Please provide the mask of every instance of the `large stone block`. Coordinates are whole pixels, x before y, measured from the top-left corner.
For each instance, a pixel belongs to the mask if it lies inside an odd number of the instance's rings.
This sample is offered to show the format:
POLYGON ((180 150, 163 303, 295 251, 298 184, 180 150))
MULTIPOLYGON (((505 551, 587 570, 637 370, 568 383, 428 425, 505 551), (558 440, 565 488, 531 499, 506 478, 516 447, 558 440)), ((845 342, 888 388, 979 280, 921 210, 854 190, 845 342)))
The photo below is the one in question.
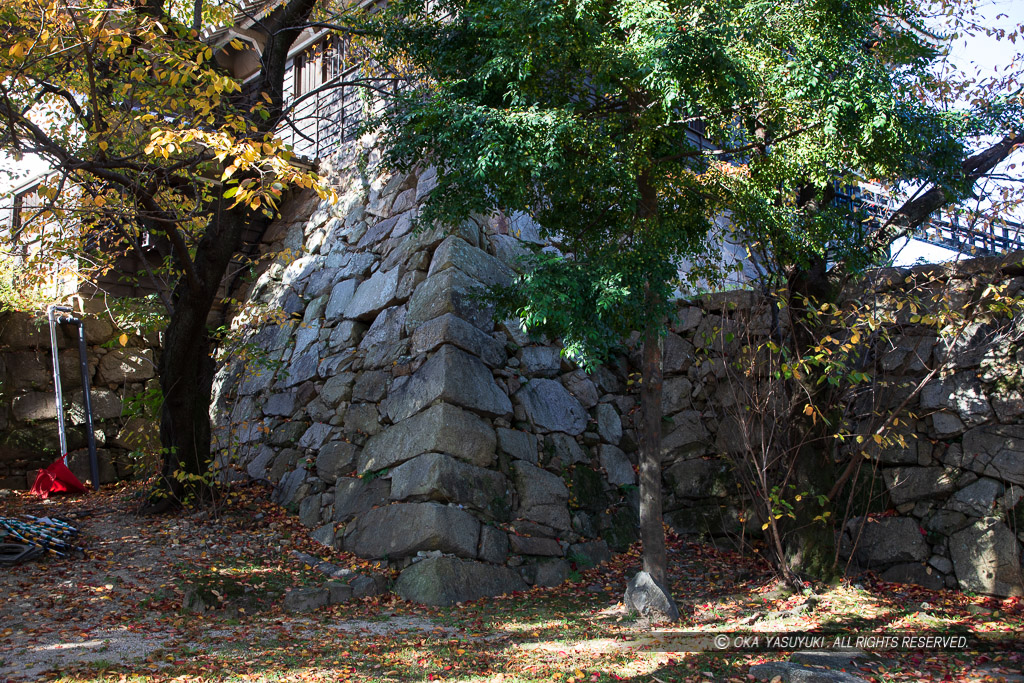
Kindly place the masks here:
POLYGON ((908 502, 939 497, 944 497, 954 490, 956 475, 945 468, 939 467, 896 467, 884 470, 883 475, 892 503, 898 505, 908 502))
POLYGON ((422 324, 413 332, 411 350, 413 354, 428 353, 445 344, 451 344, 478 357, 487 365, 493 368, 504 364, 506 357, 504 346, 489 335, 453 314, 448 313, 422 324))
POLYGON ((445 345, 437 352, 404 383, 397 390, 393 390, 386 403, 386 413, 394 423, 402 420, 438 401, 459 405, 488 416, 503 416, 512 412, 512 406, 508 396, 496 385, 490 371, 479 359, 451 345, 445 345))
POLYGON ((696 458, 677 462, 665 471, 665 480, 672 488, 677 497, 685 498, 725 497, 732 491, 728 485, 730 480, 729 467, 727 462, 719 458, 707 459, 696 458))
POLYGON ((382 311, 364 335, 359 345, 359 349, 363 354, 364 368, 377 368, 389 365, 396 360, 408 350, 408 341, 403 339, 406 314, 406 306, 396 306, 382 311))
POLYGON ((380 478, 370 479, 347 477, 341 477, 336 480, 335 495, 333 506, 333 522, 346 523, 378 506, 385 505, 389 500, 390 485, 388 481, 380 478))
POLYGON ((410 566, 401 573, 395 585, 395 593, 408 600, 434 606, 449 606, 460 603, 529 589, 519 574, 512 569, 474 561, 469 561, 448 557, 426 559, 410 566))
POLYGON ((53 393, 35 392, 30 392, 15 397, 12 402, 12 413, 15 419, 21 421, 27 421, 56 418, 56 405, 53 393))
POLYGON ((685 411, 672 416, 674 427, 662 440, 662 453, 664 458, 683 457, 690 454, 703 452, 709 444, 709 434, 698 411, 685 411))
POLYGON ((636 483, 636 477, 631 463, 623 451, 616 446, 604 444, 599 447, 599 460, 607 475, 608 481, 614 486, 632 485, 636 483))
POLYGON ((359 460, 359 473, 378 470, 399 464, 423 453, 432 452, 447 453, 473 464, 486 467, 493 463, 495 456, 496 437, 493 429, 478 417, 457 407, 442 403, 431 407, 420 413, 393 425, 381 433, 370 438, 365 445, 359 460))
POLYGON ((394 268, 387 272, 378 271, 359 286, 351 300, 345 309, 344 317, 364 321, 373 320, 380 311, 396 303, 396 295, 398 287, 400 272, 400 268, 394 268))
POLYGON ((519 496, 520 514, 523 518, 544 524, 550 527, 564 530, 571 528, 571 522, 567 508, 569 493, 564 481, 556 475, 524 461, 517 461, 513 468, 513 479, 519 496))
POLYGON ((993 410, 977 377, 966 374, 958 374, 942 380, 929 382, 922 390, 920 396, 920 407, 925 410, 932 410, 946 408, 952 410, 969 427, 975 426, 989 419, 993 414, 993 410))
POLYGON ((588 414, 576 399, 558 381, 549 379, 534 379, 528 383, 515 395, 522 404, 528 418, 541 432, 563 432, 573 435, 581 434, 587 426, 588 414))
POLYGON ((514 271, 496 258, 456 236, 452 235, 445 239, 435 250, 428 273, 432 275, 451 268, 457 268, 475 280, 489 286, 509 284, 514 276, 514 271))
POLYGON ((985 518, 954 534, 950 539, 950 551, 955 571, 960 587, 965 590, 1005 597, 1024 595, 1021 570, 1021 548, 1014 534, 1006 525, 994 518, 985 518))
POLYGON ((949 463, 969 470, 1019 484, 1024 484, 1024 425, 985 425, 969 430, 964 434, 961 455, 957 462, 949 463))
POLYGON ((880 519, 871 519, 856 518, 851 520, 843 537, 841 550, 845 556, 849 556, 851 552, 859 564, 867 568, 881 567, 897 563, 918 562, 926 560, 929 556, 929 549, 917 519, 903 517, 887 517, 880 519))
POLYGON ((464 505, 485 513, 492 518, 504 521, 508 519, 510 498, 507 479, 498 472, 465 463, 445 454, 427 453, 416 457, 396 467, 390 472, 391 485, 391 499, 399 501, 412 499, 427 500, 464 505))
POLYGON ((357 281, 353 278, 339 282, 333 286, 325 311, 325 319, 329 322, 339 319, 344 313, 355 295, 358 285, 357 281))
POLYGON ((450 313, 485 331, 489 331, 493 326, 493 307, 480 300, 478 296, 483 292, 483 284, 455 268, 450 268, 429 277, 420 284, 410 299, 407 321, 408 329, 413 330, 427 321, 450 313))
POLYGON ((126 349, 113 349, 100 359, 97 383, 119 384, 134 382, 142 382, 155 376, 155 364, 152 351, 148 350, 126 349))
POLYGON ((537 437, 527 432, 504 428, 496 428, 498 448, 505 454, 515 459, 523 460, 537 465, 538 456, 537 437))
POLYGON ((481 524, 470 514, 458 508, 432 502, 422 503, 398 503, 374 509, 362 514, 350 528, 344 539, 344 549, 362 557, 372 559, 384 558, 393 559, 412 556, 421 551, 437 550, 463 557, 476 558, 481 524))

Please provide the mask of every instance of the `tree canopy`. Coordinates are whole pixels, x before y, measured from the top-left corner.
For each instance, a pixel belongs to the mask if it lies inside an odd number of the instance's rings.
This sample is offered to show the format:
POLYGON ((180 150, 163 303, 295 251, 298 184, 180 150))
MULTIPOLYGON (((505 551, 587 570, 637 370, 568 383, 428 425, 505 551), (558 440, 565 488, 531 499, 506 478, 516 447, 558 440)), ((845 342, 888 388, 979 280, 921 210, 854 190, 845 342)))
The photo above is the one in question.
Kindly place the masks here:
MULTIPOLYGON (((386 56, 406 63, 418 84, 380 121, 389 141, 388 162, 400 170, 426 159, 438 165, 440 179, 421 220, 452 220, 473 211, 527 212, 559 250, 536 257, 530 269, 504 295, 505 311, 563 340, 566 352, 588 363, 605 357, 632 329, 644 331, 641 469, 641 529, 645 546, 645 567, 665 564, 660 544, 660 476, 661 366, 658 345, 676 293, 687 291, 687 281, 714 279, 724 216, 735 239, 746 247, 788 305, 827 300, 838 277, 880 262, 893 235, 920 224, 933 209, 969 195, 976 181, 1022 142, 1020 85, 986 93, 963 106, 949 106, 954 81, 937 70, 945 42, 925 28, 948 14, 950 33, 972 26, 966 3, 930 4, 910 1, 838 0, 780 3, 757 0, 436 0, 406 0, 390 4, 390 21, 381 25, 386 56), (886 222, 868 221, 832 201, 837 186, 870 180, 892 188, 921 187, 916 199, 886 222), (1001 141, 986 147, 985 136, 1001 141)), ((798 355, 810 340, 789 336, 798 355)))

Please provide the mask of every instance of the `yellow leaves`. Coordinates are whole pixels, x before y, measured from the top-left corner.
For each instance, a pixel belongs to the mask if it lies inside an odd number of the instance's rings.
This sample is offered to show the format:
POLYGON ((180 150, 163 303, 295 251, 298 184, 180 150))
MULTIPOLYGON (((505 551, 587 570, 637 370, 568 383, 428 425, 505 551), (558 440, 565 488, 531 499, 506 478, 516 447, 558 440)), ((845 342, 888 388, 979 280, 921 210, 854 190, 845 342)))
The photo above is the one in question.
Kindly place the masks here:
POLYGON ((122 347, 126 347, 128 343, 129 339, 127 333, 123 333, 118 337, 118 341, 122 347))
POLYGON ((107 151, 109 144, 105 141, 100 141, 98 144, 99 149, 103 151, 107 151))
POLYGON ((23 42, 16 42, 9 50, 9 56, 13 56, 18 58, 24 57, 28 50, 28 44, 23 42))

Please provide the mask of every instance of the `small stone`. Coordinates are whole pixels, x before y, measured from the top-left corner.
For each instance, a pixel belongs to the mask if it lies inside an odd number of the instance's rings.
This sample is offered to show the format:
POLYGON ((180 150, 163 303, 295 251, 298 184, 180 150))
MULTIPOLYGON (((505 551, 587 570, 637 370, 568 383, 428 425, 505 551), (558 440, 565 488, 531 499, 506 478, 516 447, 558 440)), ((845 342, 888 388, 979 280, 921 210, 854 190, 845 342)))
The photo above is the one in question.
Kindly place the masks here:
POLYGON ((634 613, 648 619, 653 623, 677 622, 680 617, 679 609, 667 588, 659 584, 646 572, 641 571, 629 581, 624 598, 625 606, 630 613, 634 613))

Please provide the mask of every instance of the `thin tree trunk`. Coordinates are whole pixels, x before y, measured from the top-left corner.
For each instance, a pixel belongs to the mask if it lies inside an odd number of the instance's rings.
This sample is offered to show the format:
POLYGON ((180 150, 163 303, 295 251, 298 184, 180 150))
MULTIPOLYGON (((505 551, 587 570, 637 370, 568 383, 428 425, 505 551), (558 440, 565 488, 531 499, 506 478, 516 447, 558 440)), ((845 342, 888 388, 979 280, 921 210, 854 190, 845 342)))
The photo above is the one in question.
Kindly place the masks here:
POLYGON ((641 425, 639 467, 640 530, 642 542, 643 570, 663 586, 667 587, 667 558, 663 522, 661 470, 661 434, 663 367, 662 350, 663 343, 656 322, 650 321, 644 333, 641 390, 641 425))

